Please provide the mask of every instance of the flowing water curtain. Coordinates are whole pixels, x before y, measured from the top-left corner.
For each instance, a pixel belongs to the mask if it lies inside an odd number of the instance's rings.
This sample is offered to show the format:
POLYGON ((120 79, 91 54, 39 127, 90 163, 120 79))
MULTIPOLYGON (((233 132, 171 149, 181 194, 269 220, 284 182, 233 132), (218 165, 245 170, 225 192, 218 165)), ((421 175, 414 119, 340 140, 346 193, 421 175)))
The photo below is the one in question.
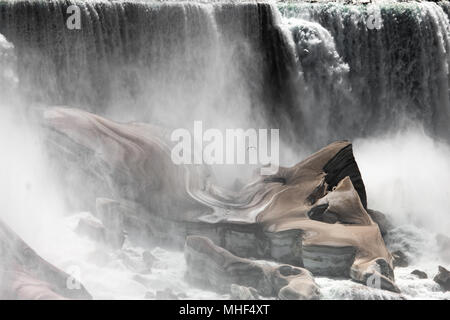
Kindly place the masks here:
POLYGON ((31 101, 47 104, 65 104, 101 112, 112 108, 120 109, 131 114, 129 118, 144 120, 165 119, 171 124, 179 118, 218 113, 226 120, 230 116, 234 122, 238 112, 250 117, 252 110, 262 111, 269 107, 275 109, 279 100, 287 99, 288 91, 283 84, 285 59, 278 54, 283 36, 275 25, 276 8, 268 4, 245 3, 239 4, 215 3, 178 3, 87 1, 39 1, 20 0, 0 2, 0 30, 17 46, 19 63, 19 75, 23 91, 27 93, 31 101), (70 29, 65 26, 69 15, 67 8, 74 5, 78 6, 81 18, 81 29, 70 29))
MULTIPOLYGON (((338 131, 334 138, 346 138, 378 132, 407 125, 411 120, 424 124, 431 132, 446 137, 450 137, 447 124, 450 119, 448 89, 448 66, 449 18, 439 5, 432 3, 386 3, 363 6, 344 5, 335 3, 321 4, 297 4, 280 4, 279 9, 286 18, 299 18, 318 23, 330 33, 339 56, 349 67, 348 77, 351 90, 347 92, 351 99, 330 103, 330 127, 338 131)), ((321 95, 342 96, 342 85, 322 86, 321 95)), ((306 86, 320 86, 324 79, 319 79, 308 78, 306 86)), ((300 54, 300 63, 309 58, 306 54, 303 59, 300 54)), ((329 78, 324 80, 332 83, 335 79, 329 78)), ((321 42, 324 47, 327 41, 322 38, 321 42)), ((443 7, 448 9, 448 4, 444 2, 443 7)), ((313 107, 321 104, 315 101, 313 107)), ((297 29, 294 39, 299 34, 297 29)))

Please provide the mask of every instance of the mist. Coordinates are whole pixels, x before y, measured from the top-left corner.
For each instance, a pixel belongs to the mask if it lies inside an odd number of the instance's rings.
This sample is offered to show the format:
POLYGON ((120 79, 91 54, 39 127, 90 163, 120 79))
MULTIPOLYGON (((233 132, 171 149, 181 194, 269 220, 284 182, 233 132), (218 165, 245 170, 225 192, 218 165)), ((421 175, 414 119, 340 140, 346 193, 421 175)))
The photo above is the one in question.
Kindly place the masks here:
POLYGON ((428 135, 420 125, 413 125, 412 127, 393 133, 388 133, 381 136, 354 140, 354 150, 366 187, 369 201, 368 206, 388 214, 397 224, 413 224, 433 232, 446 234, 450 228, 450 190, 447 182, 450 177, 450 146, 428 135))

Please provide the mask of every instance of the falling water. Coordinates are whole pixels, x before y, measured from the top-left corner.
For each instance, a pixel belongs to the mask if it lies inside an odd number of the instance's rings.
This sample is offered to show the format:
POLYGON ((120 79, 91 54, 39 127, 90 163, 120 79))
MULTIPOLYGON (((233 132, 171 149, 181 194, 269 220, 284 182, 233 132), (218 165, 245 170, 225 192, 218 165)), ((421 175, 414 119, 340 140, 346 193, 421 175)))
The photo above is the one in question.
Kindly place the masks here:
MULTIPOLYGON (((7 173, 2 173, 1 191, 10 195, 0 205, 10 213, 1 215, 47 259, 65 270, 75 267, 80 270, 84 284, 98 298, 143 298, 148 290, 169 287, 192 298, 227 298, 188 286, 182 278, 184 265, 182 255, 157 248, 152 251, 160 260, 153 274, 136 280, 143 248, 127 242, 123 252, 109 251, 71 232, 78 218, 91 214, 69 212, 61 202, 56 180, 40 144, 39 133, 28 121, 28 106, 65 105, 86 109, 121 121, 135 120, 157 123, 170 127, 189 126, 198 118, 215 128, 273 126, 282 128, 284 161, 291 164, 315 149, 335 139, 354 139, 355 151, 368 192, 369 206, 386 212, 398 226, 391 238, 390 248, 414 248, 408 253, 416 264, 433 273, 430 264, 424 264, 423 243, 434 243, 434 234, 448 231, 450 199, 446 183, 449 179, 450 132, 449 63, 450 7, 449 2, 384 2, 368 5, 347 5, 336 3, 318 3, 196 2, 19 0, 0 2, 0 31, 9 41, 2 39, 2 71, 17 88, 2 94, 2 150, 11 150, 2 160, 2 168, 13 168, 7 173), (68 6, 75 4, 81 9, 81 30, 71 30, 65 27, 68 6), (4 52, 11 52, 14 46, 16 63, 6 62, 4 52), (13 64, 18 70, 8 71, 13 64)), ((370 292, 351 282, 319 279, 325 298, 378 297, 389 298, 386 293, 370 292)), ((444 297, 430 279, 413 283, 406 272, 400 271, 397 281, 407 297, 444 297)), ((426 257, 435 267, 440 261, 439 252, 426 257)))

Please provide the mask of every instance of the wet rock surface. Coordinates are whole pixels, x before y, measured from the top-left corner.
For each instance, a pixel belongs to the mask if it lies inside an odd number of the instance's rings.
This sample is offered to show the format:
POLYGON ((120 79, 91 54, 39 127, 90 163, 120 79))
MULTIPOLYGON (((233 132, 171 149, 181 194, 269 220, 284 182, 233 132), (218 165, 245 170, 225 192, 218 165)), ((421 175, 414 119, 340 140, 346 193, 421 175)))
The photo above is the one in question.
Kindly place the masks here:
POLYGON ((0 299, 44 300, 49 299, 92 299, 91 295, 78 280, 47 262, 43 259, 32 249, 16 234, 5 224, 0 219, 0 247, 2 255, 2 259, 0 262, 0 281, 2 284, 0 292, 0 299))
MULTIPOLYGON (((84 170, 89 177, 97 176, 97 190, 93 190, 85 201, 95 206, 97 216, 106 228, 113 230, 124 230, 130 238, 163 246, 182 248, 188 236, 197 235, 206 237, 236 256, 270 260, 306 268, 315 275, 349 277, 365 284, 365 278, 370 277, 374 261, 383 261, 392 269, 392 257, 385 245, 380 230, 385 228, 379 214, 372 212, 372 218, 367 209, 367 197, 363 181, 349 141, 339 141, 331 144, 290 168, 280 167, 277 173, 270 175, 256 175, 251 183, 243 186, 239 192, 224 189, 215 184, 211 170, 208 166, 177 166, 170 158, 171 143, 165 130, 156 126, 140 123, 117 123, 85 111, 57 107, 44 110, 41 121, 48 133, 47 138, 49 144, 64 162, 64 170, 69 170, 73 166, 84 170)), ((382 272, 384 288, 395 290, 395 286, 391 285, 394 280, 390 272, 382 272)), ((80 185, 73 183, 64 187, 78 195, 88 180, 81 179, 80 185)), ((256 274, 263 272, 255 266, 256 274)))
POLYGON ((424 272, 420 270, 416 269, 412 271, 411 274, 415 275, 420 279, 427 279, 428 277, 428 275, 424 272))
POLYGON ((394 267, 408 267, 409 263, 409 259, 408 258, 403 251, 397 250, 392 253, 393 259, 394 257, 393 263, 394 267))
POLYGON ((367 211, 370 216, 374 222, 378 224, 381 233, 383 237, 394 227, 392 223, 389 219, 387 215, 381 212, 376 210, 368 209, 367 211))
POLYGON ((445 291, 450 291, 450 271, 449 271, 445 268, 441 266, 439 266, 438 269, 438 273, 434 278, 433 280, 440 285, 441 288, 445 291))
POLYGON ((234 284, 240 287, 232 287, 235 295, 251 298, 255 296, 255 291, 260 295, 268 297, 275 296, 282 299, 310 300, 319 298, 319 289, 310 272, 305 269, 287 265, 275 266, 271 266, 248 259, 240 258, 234 255, 222 248, 217 246, 210 240, 203 237, 191 236, 186 239, 185 256, 188 269, 185 277, 192 282, 210 289, 225 292, 230 292, 230 283, 234 284), (252 288, 248 290, 241 287, 252 288))

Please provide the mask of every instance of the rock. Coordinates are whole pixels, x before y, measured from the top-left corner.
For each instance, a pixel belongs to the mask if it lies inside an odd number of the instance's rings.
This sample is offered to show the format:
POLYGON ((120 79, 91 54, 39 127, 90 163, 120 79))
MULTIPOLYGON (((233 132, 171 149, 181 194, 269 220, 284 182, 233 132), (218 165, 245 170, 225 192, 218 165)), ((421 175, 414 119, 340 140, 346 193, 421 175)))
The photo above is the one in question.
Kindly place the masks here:
MULTIPOLYGON (((215 245, 212 241, 204 237, 194 236, 190 236, 186 238, 185 255, 188 271, 187 269, 186 277, 189 281, 207 288, 220 292, 230 292, 230 288, 229 283, 248 288, 254 288, 259 295, 266 296, 276 296, 282 299, 289 299, 306 300, 317 299, 319 295, 319 289, 310 272, 305 269, 287 265, 275 266, 271 266, 235 256, 228 251, 215 245)), ((246 290, 242 288, 235 295, 247 297, 254 296, 251 289, 246 290)), ((236 291, 239 288, 233 287, 236 291)))
POLYGON ((0 299, 24 299, 28 300, 43 299, 92 299, 92 297, 80 282, 72 276, 60 270, 43 259, 33 250, 16 234, 4 223, 0 219, 0 248, 1 252, 0 269, 0 299))
POLYGON ((441 266, 438 267, 439 272, 438 273, 434 278, 433 280, 440 285, 443 290, 446 291, 450 291, 450 271, 449 271, 445 268, 441 266))
POLYGON ((165 290, 156 291, 156 295, 155 299, 158 300, 178 300, 178 296, 174 293, 173 292, 170 288, 166 288, 165 290))
POLYGON ((420 270, 416 269, 410 273, 414 275, 415 275, 420 279, 428 279, 428 275, 424 272, 420 270))
POLYGON ((255 288, 261 295, 268 296, 273 296, 273 288, 269 278, 270 268, 247 259, 237 257, 226 250, 213 244, 213 242, 207 238, 195 236, 190 236, 186 238, 185 255, 187 266, 186 278, 191 282, 214 289, 215 291, 228 293, 230 289, 230 284, 237 284, 243 286, 255 288))
POLYGON ((156 298, 156 296, 154 292, 149 291, 145 293, 144 299, 152 300, 156 298))
POLYGON ((391 253, 394 259, 393 262, 393 266, 396 267, 408 267, 409 263, 409 259, 408 258, 402 251, 398 250, 391 253))
POLYGON ((260 297, 256 289, 249 287, 242 286, 234 284, 232 284, 230 288, 231 295, 231 299, 234 300, 260 300, 260 297))
POLYGON ((89 190, 86 201, 106 195, 111 199, 97 200, 97 213, 107 229, 109 220, 127 232, 130 238, 141 239, 146 238, 156 245, 182 248, 188 235, 197 235, 207 237, 236 256, 274 260, 278 262, 307 268, 314 274, 349 277, 353 274, 359 278, 375 259, 382 259, 392 266, 392 257, 385 245, 378 225, 367 211, 367 197, 363 181, 349 141, 340 141, 330 144, 292 167, 280 167, 276 173, 271 175, 257 175, 252 182, 243 186, 238 193, 215 185, 211 169, 206 165, 176 165, 172 160, 170 154, 173 144, 166 129, 143 123, 117 123, 82 110, 54 107, 43 110, 42 121, 50 146, 64 165, 78 168, 86 175, 86 179, 80 179, 80 186, 69 182, 63 189, 72 189, 80 198, 85 192, 79 192, 92 177, 97 177, 96 190, 89 190), (352 273, 350 269, 359 270, 352 273))
POLYGON ((380 231, 383 237, 391 230, 393 229, 393 225, 391 222, 384 213, 375 210, 369 209, 367 211, 369 215, 375 223, 377 223, 380 229, 380 231))
POLYGON ((307 246, 303 246, 303 262, 305 268, 312 271, 315 276, 347 277, 349 277, 351 266, 353 265, 356 253, 356 248, 350 246, 338 247, 311 245, 307 246))
POLYGON ((318 285, 316 284, 312 275, 308 270, 287 265, 283 265, 274 269, 271 274, 273 286, 274 286, 275 292, 278 291, 278 298, 282 300, 315 300, 319 298, 320 294, 318 285))
POLYGON ((372 261, 368 262, 364 265, 356 265, 352 266, 351 271, 351 278, 356 281, 366 285, 369 287, 391 291, 397 293, 401 292, 397 285, 395 284, 394 279, 394 274, 393 270, 391 266, 384 258, 379 258, 372 261))

